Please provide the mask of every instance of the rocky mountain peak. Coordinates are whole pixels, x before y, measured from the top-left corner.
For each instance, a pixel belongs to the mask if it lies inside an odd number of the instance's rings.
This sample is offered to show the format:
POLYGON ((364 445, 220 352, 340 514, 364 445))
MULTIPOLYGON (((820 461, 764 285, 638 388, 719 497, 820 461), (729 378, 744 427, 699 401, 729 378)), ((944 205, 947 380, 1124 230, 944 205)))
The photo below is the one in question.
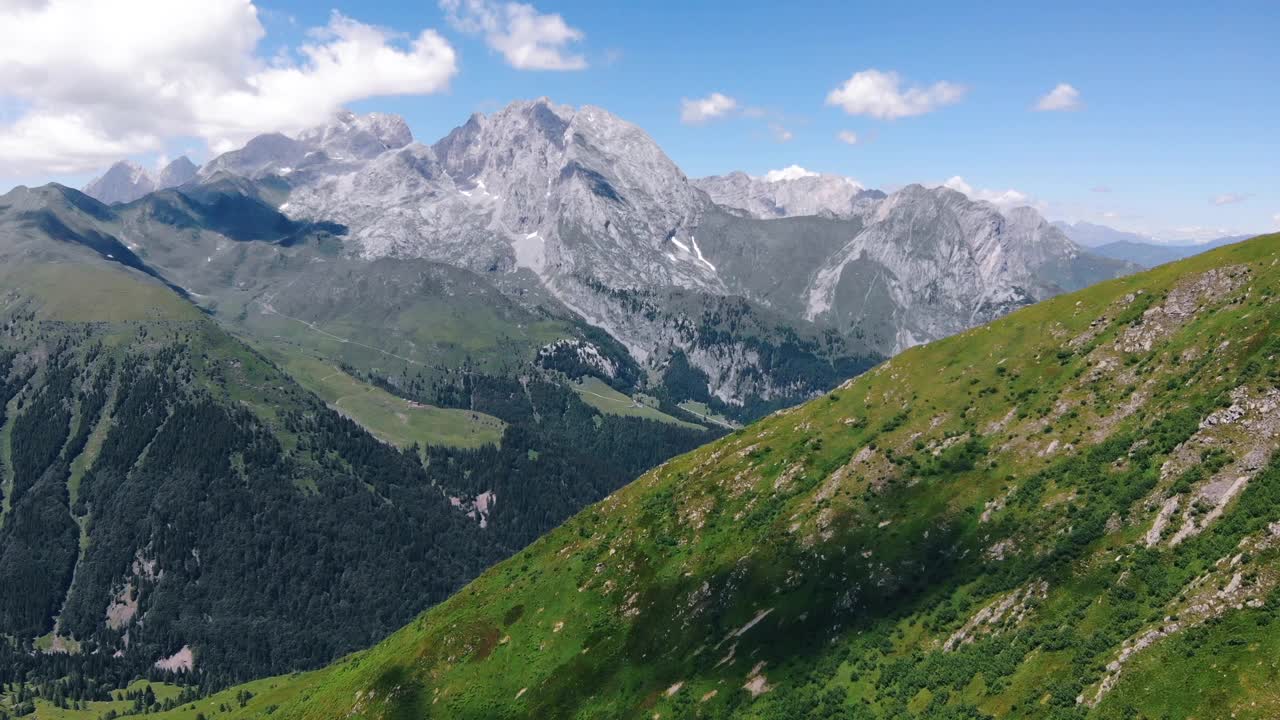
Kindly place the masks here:
POLYGON ((166 165, 161 171, 157 181, 157 189, 176 187, 194 180, 198 172, 198 166, 185 156, 181 156, 166 165))
POLYGON ((146 170, 132 161, 122 160, 111 166, 104 174, 93 180, 85 186, 84 192, 104 203, 117 203, 130 202, 156 189, 156 183, 146 170))
POLYGON ((808 288, 807 318, 826 320, 847 331, 857 328, 887 340, 886 350, 894 352, 926 340, 946 336, 1024 305, 1082 285, 1097 272, 1118 272, 1121 268, 1082 258, 1079 248, 1029 206, 1002 212, 995 206, 949 188, 911 184, 878 201, 863 230, 819 268, 808 288), (866 324, 876 303, 904 308, 899 320, 873 328, 866 324))
MULTIPOLYGON (((475 115, 431 148, 455 187, 473 209, 492 214, 491 228, 509 239, 516 264, 542 274, 553 270, 567 274, 592 265, 595 276, 616 282, 661 270, 668 262, 664 242, 671 233, 690 223, 701 201, 680 170, 642 129, 600 108, 591 106, 576 108, 542 99, 519 101, 489 115, 475 115), (595 253, 620 254, 607 263, 588 261, 595 253), (619 262, 630 269, 624 272, 610 272, 619 262), (646 267, 635 267, 643 257, 646 267)), ((671 277, 663 273, 662 284, 670 284, 671 277)))
POLYGON ((202 177, 222 171, 254 178, 270 174, 284 179, 290 193, 282 208, 293 219, 337 222, 347 227, 348 252, 363 258, 423 258, 486 274, 531 273, 551 296, 625 345, 638 361, 662 363, 666 346, 690 349, 689 361, 711 377, 722 400, 740 397, 724 359, 697 351, 696 341, 675 329, 690 318, 697 301, 664 317, 658 310, 684 301, 656 300, 652 312, 639 313, 628 298, 673 292, 691 297, 737 296, 792 318, 834 328, 879 355, 962 330, 1025 303, 1121 270, 1117 267, 1072 263, 1078 252, 1032 210, 1002 215, 994 205, 973 201, 952 189, 909 185, 888 197, 849 178, 791 166, 757 177, 740 172, 691 182, 643 129, 599 107, 561 105, 539 98, 514 102, 492 113, 473 115, 432 146, 416 143, 399 117, 344 114, 295 138, 266 134, 208 164, 202 177))
POLYGON ((242 148, 225 153, 213 159, 201 169, 200 176, 205 179, 216 176, 220 171, 249 178, 256 178, 269 173, 289 174, 312 152, 307 145, 280 133, 270 133, 254 137, 242 148))
POLYGON ((334 160, 353 158, 370 159, 386 151, 401 148, 413 142, 413 135, 404 119, 398 115, 381 113, 358 115, 350 111, 344 110, 336 114, 330 122, 301 132, 297 137, 298 142, 323 150, 334 160))
POLYGON ((102 175, 94 179, 83 188, 84 193, 106 204, 132 202, 153 191, 181 185, 191 181, 196 177, 198 167, 185 156, 181 156, 166 165, 158 175, 154 175, 144 167, 130 160, 122 160, 114 164, 102 175))
POLYGON ((847 218, 859 215, 869 209, 869 202, 884 197, 878 193, 867 194, 862 185, 855 180, 844 176, 813 172, 796 164, 755 177, 739 171, 695 180, 694 185, 705 192, 716 203, 745 213, 760 219, 816 215, 822 215, 847 218))

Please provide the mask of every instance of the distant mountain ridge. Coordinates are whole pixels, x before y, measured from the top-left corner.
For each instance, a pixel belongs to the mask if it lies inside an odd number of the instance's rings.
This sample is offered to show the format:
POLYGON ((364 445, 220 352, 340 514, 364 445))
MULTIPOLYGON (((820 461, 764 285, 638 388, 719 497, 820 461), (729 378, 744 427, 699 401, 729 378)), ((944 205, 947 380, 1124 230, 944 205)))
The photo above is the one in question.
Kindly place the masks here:
POLYGON ((852 179, 835 175, 814 173, 795 166, 786 169, 769 173, 762 177, 754 177, 742 172, 734 172, 727 175, 702 178, 693 181, 694 186, 706 192, 714 202, 725 207, 738 209, 758 219, 818 215, 830 215, 836 217, 852 217, 873 207, 876 201, 884 199, 885 193, 864 188, 852 179))
POLYGON ((162 660, 185 652, 186 661, 171 668, 214 684, 316 665, 367 644, 567 517, 663 460, 723 433, 649 408, 626 415, 599 410, 573 382, 598 379, 596 393, 630 388, 638 372, 622 349, 568 319, 519 305, 468 271, 419 259, 366 261, 338 256, 342 225, 287 218, 264 199, 271 190, 222 172, 212 181, 154 192, 130 203, 107 205, 64 186, 20 187, 0 196, 0 466, 0 632, 14 642, 0 644, 0 684, 62 678, 70 667, 104 685, 117 676, 162 675, 162 660), (431 387, 405 385, 398 396, 384 391, 396 357, 434 371, 431 387), (589 356, 585 363, 539 352, 566 346, 589 356), (338 618, 356 594, 369 606, 358 618, 338 618))
POLYGON ((1092 248, 1117 242, 1146 243, 1156 243, 1154 238, 1138 233, 1123 231, 1104 225, 1081 221, 1071 223, 1059 220, 1052 223, 1066 234, 1072 240, 1083 247, 1092 248))
POLYGON ((1074 223, 1054 220, 1053 225, 1061 230, 1074 241, 1101 256, 1134 263, 1146 269, 1204 252, 1225 245, 1243 241, 1251 236, 1247 235, 1226 236, 1203 242, 1160 242, 1146 235, 1116 230, 1112 228, 1082 221, 1074 223))
POLYGON ((170 162, 156 175, 136 164, 129 161, 118 161, 102 175, 89 182, 82 191, 86 194, 106 204, 125 203, 131 202, 157 190, 180 186, 194 180, 197 175, 198 167, 184 155, 170 162))
POLYGON ((477 114, 432 146, 416 143, 402 120, 388 116, 343 114, 327 125, 290 137, 268 134, 209 162, 200 173, 206 179, 225 172, 287 187, 280 207, 292 217, 335 221, 351 228, 347 251, 363 257, 426 258, 493 275, 503 285, 512 277, 528 277, 592 324, 605 329, 651 369, 661 369, 673 352, 683 352, 710 380, 712 392, 728 403, 787 394, 745 346, 732 344, 711 354, 698 349, 708 336, 676 329, 694 320, 685 312, 632 312, 634 294, 678 292, 743 298, 752 313, 771 308, 797 325, 835 326, 852 343, 849 352, 885 355, 963 328, 1002 310, 1136 268, 1082 253, 1057 231, 1028 216, 1009 222, 994 207, 954 194, 944 203, 942 190, 909 189, 889 197, 844 178, 792 169, 759 179, 740 174, 691 181, 641 129, 597 107, 573 108, 542 99, 513 103, 490 116, 477 114), (877 276, 860 277, 858 237, 867 232, 887 243, 909 243, 911 257, 964 249, 960 263, 973 271, 958 275, 954 259, 927 267, 903 265, 908 255, 881 258, 882 278, 921 285, 919 290, 884 290, 871 305, 854 303, 852 288, 877 276), (922 237, 906 240, 906 226, 882 224, 907 203, 922 202, 943 216, 930 221, 935 228, 960 227, 959 213, 982 218, 1001 251, 995 255, 961 242, 946 250, 922 237), (946 318, 916 317, 933 312, 931 303, 911 303, 906 295, 946 286, 952 295, 946 318), (809 217, 826 217, 825 225, 807 221, 809 217))
POLYGON ((1092 248, 1093 252, 1103 256, 1133 262, 1143 267, 1152 267, 1206 252, 1215 248, 1245 240, 1249 236, 1228 236, 1204 243, 1179 245, 1169 245, 1118 241, 1092 248))
POLYGON ((1021 305, 1138 268, 1082 251, 1030 209, 1001 210, 950 190, 912 186, 888 195, 846 178, 790 167, 755 179, 742 173, 691 181, 642 129, 598 107, 573 108, 543 99, 515 102, 490 115, 477 114, 431 146, 416 141, 402 117, 341 112, 329 122, 296 135, 266 134, 209 161, 195 176, 198 185, 240 178, 290 218, 311 223, 337 223, 350 231, 339 240, 343 257, 417 259, 446 263, 478 274, 520 302, 549 303, 610 334, 651 377, 665 377, 671 364, 687 362, 712 399, 744 417, 765 406, 777 407, 817 394, 853 357, 864 363, 970 327, 1021 305), (796 375, 788 370, 796 355, 821 372, 796 375))

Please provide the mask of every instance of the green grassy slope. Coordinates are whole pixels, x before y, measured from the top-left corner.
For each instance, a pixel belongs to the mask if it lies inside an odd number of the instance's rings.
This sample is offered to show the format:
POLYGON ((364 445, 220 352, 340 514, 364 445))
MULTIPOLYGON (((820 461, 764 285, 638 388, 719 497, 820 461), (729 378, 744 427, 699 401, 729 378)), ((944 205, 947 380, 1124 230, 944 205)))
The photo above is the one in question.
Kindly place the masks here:
MULTIPOLYGON (((371 649, 309 675, 275 678, 272 718, 531 718, 1218 717, 1261 718, 1279 715, 1280 571, 1280 339, 1280 237, 1274 234, 1052 300, 949 339, 910 350, 820 399, 772 416, 662 466, 577 516, 371 649)), ((217 717, 263 717, 268 707, 252 704, 217 717)))
MULTIPOLYGON (((116 263, 104 262, 78 245, 8 238, 0 246, 0 574, 0 686, 20 679, 45 682, 66 672, 102 686, 145 670, 187 644, 195 649, 209 678, 240 678, 319 664, 376 639, 507 553, 430 483, 421 461, 365 434, 161 282, 116 263), (325 594, 357 588, 380 609, 327 628, 347 613, 343 603, 325 594)), ((487 420, 477 413, 405 407, 404 446, 423 436, 456 434, 459 447, 490 443, 501 434, 500 426, 474 431, 487 420)))
MULTIPOLYGON (((493 380, 478 362, 453 373, 462 382, 449 409, 394 395, 386 383, 280 336, 244 338, 242 324, 226 328, 131 250, 110 210, 76 192, 51 186, 0 195, 0 687, 21 682, 13 694, 93 701, 144 672, 165 679, 155 662, 194 655, 194 681, 218 686, 292 669, 317 667, 377 640, 550 528, 662 460, 713 437, 699 426, 602 415, 582 402, 572 390, 539 377, 493 380)), ((478 315, 512 313, 502 322, 526 369, 538 344, 532 315, 486 304, 494 294, 449 270, 408 263, 398 273, 380 266, 352 281, 351 293, 385 300, 342 313, 347 295, 316 306, 328 319, 383 312, 398 323, 403 310, 448 297, 456 310, 476 302, 478 315)), ((429 335, 393 338, 393 349, 424 345, 429 335)))
MULTIPOLYGON (((327 256, 322 263, 311 247, 288 249, 293 268, 276 276, 236 255, 213 256, 213 263, 236 263, 227 270, 228 284, 203 291, 220 298, 219 315, 258 337, 279 339, 311 351, 335 363, 342 363, 389 378, 414 378, 429 383, 446 370, 470 363, 474 371, 505 375, 526 369, 543 345, 576 334, 570 322, 521 307, 471 273, 424 261, 386 259, 368 263, 327 256)), ((220 279, 205 268, 204 282, 220 279)))
POLYGON ((120 699, 95 701, 78 708, 69 702, 69 707, 64 708, 52 700, 37 696, 20 703, 15 692, 0 692, 0 708, 15 712, 25 704, 34 709, 30 716, 40 720, 98 720, 108 713, 129 714, 135 709, 135 702, 124 698, 126 694, 143 693, 148 686, 152 688, 152 692, 158 703, 175 702, 181 696, 182 688, 174 685, 137 680, 121 690, 111 694, 114 699, 119 695, 120 699))
POLYGON ((67 262, 37 266, 17 265, 0 272, 0 286, 38 301, 38 317, 51 321, 80 323, 158 321, 192 321, 200 316, 199 310, 173 293, 170 289, 155 283, 143 282, 125 272, 67 262))
POLYGON ((700 426, 676 418, 657 409, 655 401, 645 402, 645 398, 628 396, 616 390, 597 378, 588 376, 574 383, 573 388, 587 404, 605 413, 622 416, 638 417, 695 428, 700 426))
MULTIPOLYGON (((274 356, 278 355, 282 367, 300 384, 316 394, 340 412, 350 417, 379 438, 404 449, 413 445, 441 444, 456 447, 472 448, 500 442, 506 424, 502 420, 486 414, 468 410, 436 407, 413 402, 393 395, 382 389, 356 379, 337 367, 301 352, 269 353, 274 356)), ((273 351, 276 345, 258 341, 273 351)))

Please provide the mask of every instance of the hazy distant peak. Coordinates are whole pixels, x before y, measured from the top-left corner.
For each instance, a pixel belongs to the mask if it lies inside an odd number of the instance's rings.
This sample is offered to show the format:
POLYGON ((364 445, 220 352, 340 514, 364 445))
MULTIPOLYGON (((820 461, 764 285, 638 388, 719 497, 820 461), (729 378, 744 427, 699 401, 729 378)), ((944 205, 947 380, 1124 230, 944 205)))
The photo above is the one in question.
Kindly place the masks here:
POLYGON ((131 161, 123 160, 114 164, 102 175, 94 179, 84 187, 84 193, 106 204, 129 202, 155 190, 156 182, 145 169, 131 161))

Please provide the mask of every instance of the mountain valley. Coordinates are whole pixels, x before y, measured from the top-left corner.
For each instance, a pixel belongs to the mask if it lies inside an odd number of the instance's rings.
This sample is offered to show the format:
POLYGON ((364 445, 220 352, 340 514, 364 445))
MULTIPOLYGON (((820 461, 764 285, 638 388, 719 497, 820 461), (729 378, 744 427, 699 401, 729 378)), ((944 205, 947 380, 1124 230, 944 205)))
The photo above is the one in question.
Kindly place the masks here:
POLYGON ((907 351, 801 407, 783 410, 698 450, 669 461, 537 541, 379 644, 318 672, 273 678, 181 706, 171 718, 222 708, 224 717, 360 717, 969 718, 1272 717, 1277 713, 1276 608, 1280 606, 1280 441, 1277 343, 1280 237, 1272 234, 1040 303, 978 328, 907 351))
MULTIPOLYGON (((265 134, 198 167, 182 158, 157 175, 120 163, 80 192, 55 184, 1 195, 0 465, 5 469, 0 551, 2 682, 36 685, 32 708, 59 698, 99 709, 138 676, 187 685, 167 700, 178 716, 326 717, 330 708, 365 717, 833 716, 980 716, 1008 711, 1015 665, 971 688, 892 679, 950 631, 957 647, 989 630, 957 624, 977 603, 1013 601, 974 625, 1027 616, 1052 590, 1037 583, 1124 532, 1099 530, 1085 498, 1128 504, 1058 467, 1149 428, 1134 426, 1173 370, 1152 352, 1165 335, 1115 344, 1176 278, 1131 275, 1139 266, 1084 250, 1031 208, 1002 209, 947 188, 909 185, 886 195, 845 178, 799 171, 690 180, 641 129, 597 107, 568 108, 540 98, 474 117, 433 145, 420 144, 396 115, 340 113, 327 124, 292 135, 265 134), (1049 335, 1037 328, 1084 287, 1083 303, 1049 335), (972 339, 993 329, 1009 337, 1001 360, 972 339), (978 503, 1015 509, 989 527, 973 518, 978 503), (1015 536, 1022 521, 1065 536, 1015 536), (1044 553, 999 564, 1024 542, 1044 553), (1078 534, 1058 508, 1090 520, 1078 534), (1133 389, 1103 388, 1118 372, 1133 389), (851 687, 875 702, 844 703, 851 687), (1078 348, 1052 333, 1083 333, 1078 348)), ((1122 479, 1152 492, 1151 467, 1173 444, 1135 454, 1122 479)), ((1236 274, 1183 305, 1243 292, 1236 274)), ((961 650, 949 677, 969 671, 984 646, 961 650)), ((1243 262, 1261 279, 1264 241, 1253 241, 1243 262)), ((1007 665, 1055 641, 1034 634, 1007 665)), ((1093 595, 1053 586, 1062 608, 1093 595)), ((1081 669, 1069 687, 1083 692, 1102 680, 1081 669)), ((1091 668, 1114 643, 1068 660, 1091 668)), ((1070 706, 1056 689, 1044 717, 1070 706)), ((1223 399, 1206 388, 1187 407, 1223 399)))

